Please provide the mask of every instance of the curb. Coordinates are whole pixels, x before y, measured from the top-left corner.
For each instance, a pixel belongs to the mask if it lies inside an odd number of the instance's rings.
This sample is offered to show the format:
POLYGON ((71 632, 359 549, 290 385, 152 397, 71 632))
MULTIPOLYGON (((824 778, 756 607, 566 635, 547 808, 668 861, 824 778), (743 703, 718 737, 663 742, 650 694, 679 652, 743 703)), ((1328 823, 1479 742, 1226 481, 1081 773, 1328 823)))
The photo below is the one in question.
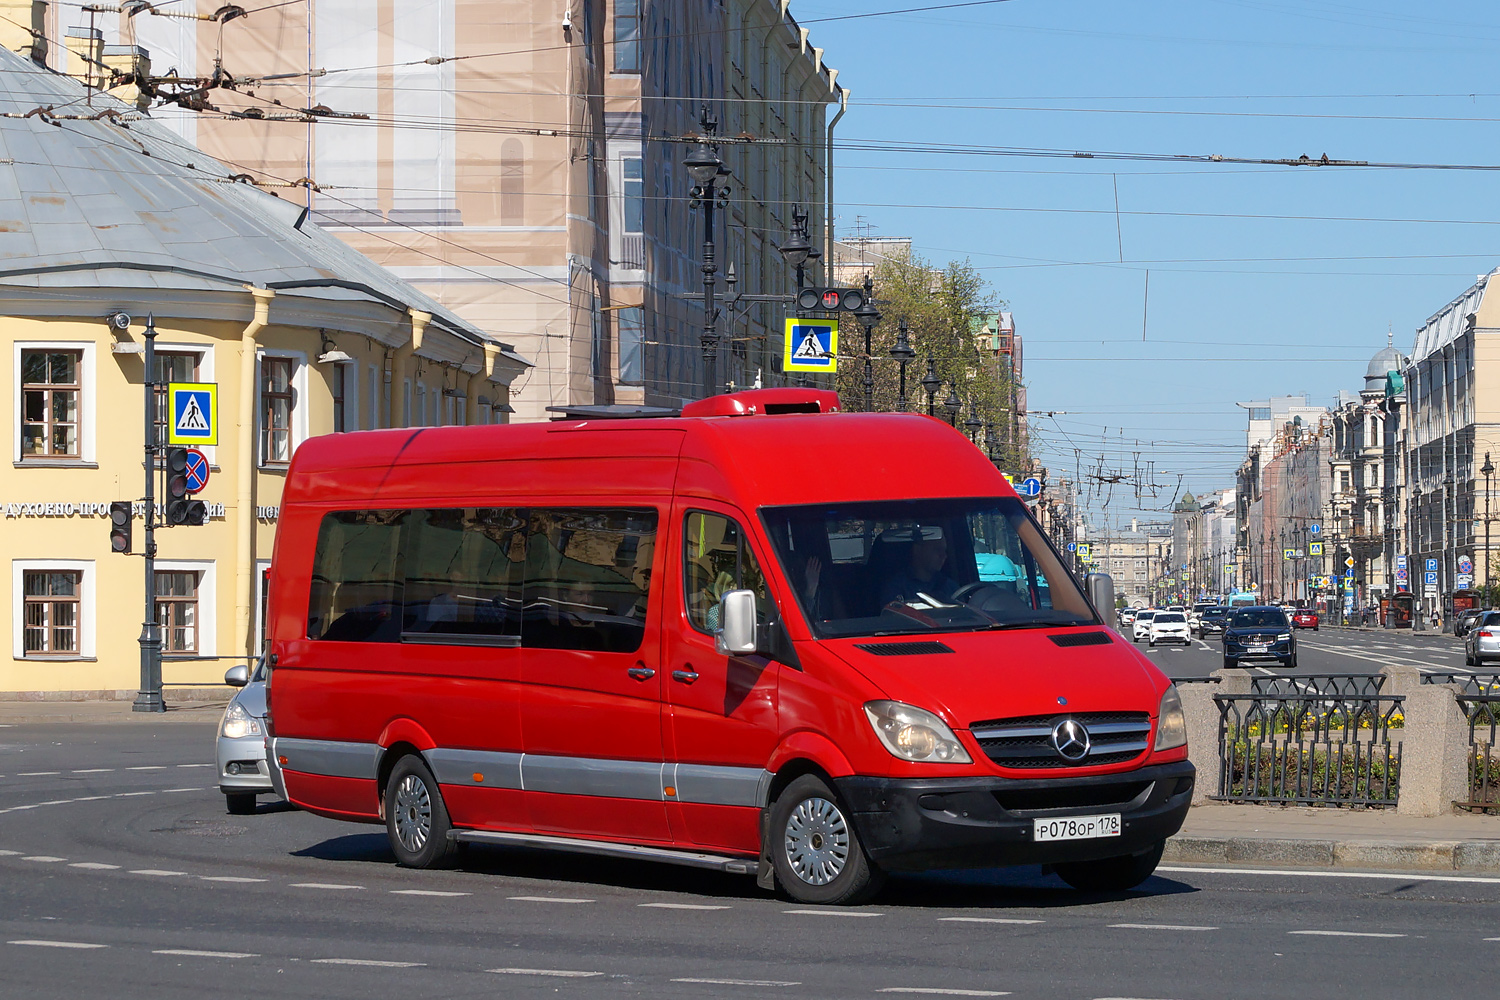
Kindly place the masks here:
POLYGON ((1260 864, 1317 868, 1357 868, 1480 873, 1500 873, 1500 840, 1443 841, 1439 840, 1406 841, 1394 840, 1323 840, 1280 838, 1212 837, 1180 835, 1167 840, 1163 861, 1182 863, 1205 863, 1260 864))

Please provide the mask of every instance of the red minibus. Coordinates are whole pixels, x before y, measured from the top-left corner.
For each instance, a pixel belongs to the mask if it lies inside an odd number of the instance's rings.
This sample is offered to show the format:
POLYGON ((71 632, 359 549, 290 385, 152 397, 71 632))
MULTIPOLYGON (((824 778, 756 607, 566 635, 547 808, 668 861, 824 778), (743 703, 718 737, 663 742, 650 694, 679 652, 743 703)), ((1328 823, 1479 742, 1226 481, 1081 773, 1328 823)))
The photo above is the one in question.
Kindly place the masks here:
POLYGON ((442 865, 460 842, 520 845, 667 861, 748 874, 802 902, 833 904, 868 899, 889 872, 1044 864, 1077 888, 1126 889, 1146 880, 1187 812, 1194 780, 1181 705, 1169 680, 1100 618, 1114 604, 1108 576, 1077 583, 1004 476, 955 429, 925 415, 840 413, 835 393, 793 388, 741 392, 689 404, 679 414, 610 419, 609 408, 546 424, 385 430, 315 437, 298 448, 287 479, 271 574, 269 616, 269 746, 289 800, 322 816, 386 825, 396 861, 412 868, 442 865))

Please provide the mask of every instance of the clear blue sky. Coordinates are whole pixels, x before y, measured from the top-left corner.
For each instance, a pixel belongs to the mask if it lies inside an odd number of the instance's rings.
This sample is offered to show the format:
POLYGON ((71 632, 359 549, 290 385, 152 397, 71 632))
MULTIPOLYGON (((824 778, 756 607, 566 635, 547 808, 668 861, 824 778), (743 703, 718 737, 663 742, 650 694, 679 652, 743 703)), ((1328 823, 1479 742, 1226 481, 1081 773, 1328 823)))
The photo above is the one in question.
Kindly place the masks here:
MULTIPOLYGON (((1025 344, 1030 408, 1066 413, 1033 421, 1036 446, 1053 477, 1076 466, 1129 467, 1152 460, 1163 491, 1138 506, 1133 491, 1117 486, 1106 510, 1102 491, 1089 504, 1114 524, 1133 516, 1164 517, 1180 475, 1193 493, 1230 487, 1244 447, 1245 415, 1234 402, 1301 392, 1327 406, 1339 389, 1359 389, 1366 364, 1393 329, 1397 348, 1409 353, 1415 328, 1500 261, 1500 172, 1196 165, 879 150, 843 151, 837 160, 837 216, 845 235, 862 219, 876 236, 912 236, 919 253, 936 261, 969 258, 1014 313, 1025 344), (1143 298, 1148 268, 1150 289, 1143 344, 1143 298)), ((1302 156, 1410 163, 1500 164, 1500 7, 1464 0, 1350 2, 1025 0, 927 13, 818 23, 818 19, 919 6, 923 0, 805 0, 791 8, 852 92, 851 109, 837 128, 837 140, 1278 158, 1302 156)))

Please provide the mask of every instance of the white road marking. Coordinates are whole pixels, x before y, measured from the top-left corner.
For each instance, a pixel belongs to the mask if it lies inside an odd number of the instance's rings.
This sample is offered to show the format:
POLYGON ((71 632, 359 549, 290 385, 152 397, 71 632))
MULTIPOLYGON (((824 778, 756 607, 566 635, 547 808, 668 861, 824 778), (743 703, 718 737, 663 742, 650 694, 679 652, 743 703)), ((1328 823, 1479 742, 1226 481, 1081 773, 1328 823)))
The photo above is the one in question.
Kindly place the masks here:
POLYGON ((356 890, 364 888, 363 886, 342 884, 312 883, 294 883, 289 887, 328 890, 356 890))
POLYGON ((806 909, 791 909, 781 911, 785 914, 825 916, 855 918, 870 918, 883 916, 883 913, 860 912, 854 912, 838 910, 806 909))
POLYGON ((247 883, 264 883, 267 879, 245 877, 225 876, 198 876, 200 880, 215 882, 232 883, 240 884, 247 883))
POLYGON ((41 772, 21 772, 16 775, 18 776, 56 776, 62 773, 59 771, 43 771, 41 772))
POLYGON ((0 850, 0 856, 19 856, 22 852, 15 851, 9 850, 0 850))
POLYGON ((140 870, 131 870, 129 874, 137 874, 151 876, 167 877, 172 876, 183 876, 189 874, 185 872, 165 870, 146 869, 140 870))
POLYGON ((24 856, 21 860, 44 863, 49 863, 66 862, 66 858, 51 856, 39 856, 24 856))
POLYGON ((1325 871, 1173 866, 1158 866, 1157 871, 1180 873, 1197 873, 1243 875, 1274 875, 1325 878, 1360 878, 1393 879, 1408 881, 1432 881, 1477 884, 1500 884, 1500 877, 1456 876, 1428 874, 1423 872, 1391 873, 1352 871, 1325 871))
POLYGON ((142 771, 166 769, 166 765, 148 765, 144 766, 131 766, 126 768, 127 770, 134 771, 142 771))
POLYGON ((19 946, 51 947, 73 949, 103 949, 109 947, 103 944, 47 940, 10 940, 7 944, 19 946))
POLYGON ((568 970, 557 970, 518 968, 498 968, 485 971, 495 974, 540 976, 570 978, 589 978, 602 976, 603 972, 568 970))
POLYGON ((1489 942, 1500 942, 1500 937, 1493 937, 1489 938, 1485 938, 1484 941, 1489 942))
POLYGON ((644 908, 656 908, 680 910, 709 911, 730 909, 732 907, 725 905, 710 905, 675 903, 644 903, 637 906, 644 908))
POLYGON ((1220 929, 1216 926, 1191 925, 1150 924, 1136 923, 1120 923, 1108 925, 1109 928, 1120 929, 1161 930, 1174 931, 1214 931, 1220 929))
POLYGON ((467 892, 412 889, 404 890, 391 890, 391 894, 399 894, 417 896, 442 897, 458 897, 472 895, 467 892))
POLYGON ((427 963, 420 963, 342 958, 311 959, 312 964, 327 964, 389 968, 412 968, 425 967, 427 963))
POLYGON ((801 985, 801 982, 760 980, 744 980, 720 978, 673 978, 672 982, 692 984, 721 985, 764 987, 788 987, 801 985))
POLYGON ((172 788, 163 790, 162 793, 168 793, 191 792, 198 791, 207 789, 191 788, 172 788))
POLYGON ((875 990, 879 993, 890 993, 957 996, 988 997, 1009 996, 1010 992, 948 988, 914 987, 889 987, 875 990))
POLYGON ((1039 919, 1004 918, 992 917, 945 917, 938 920, 948 922, 966 922, 996 924, 1027 925, 1045 923, 1039 919))
POLYGON ((119 870, 121 866, 103 863, 85 862, 80 863, 72 863, 68 866, 71 867, 88 870, 119 870))
POLYGON ((1340 647, 1323 645, 1304 640, 1302 643, 1310 648, 1322 651, 1379 664, 1385 664, 1393 662, 1409 665, 1432 668, 1441 665, 1429 660, 1421 660, 1389 654, 1384 654, 1377 657, 1349 651, 1340 647))
POLYGON ((507 898, 512 901, 520 901, 554 903, 577 904, 584 904, 596 902, 592 899, 559 897, 535 896, 516 896, 507 898))
MULTIPOLYGON (((123 793, 119 793, 114 797, 132 797, 152 795, 158 793, 153 790, 151 791, 139 791, 123 793)), ((48 804, 63 804, 59 802, 60 803, 45 803, 48 804)))
POLYGON ((78 774, 107 773, 114 771, 114 768, 92 768, 90 769, 74 769, 69 773, 78 774))
POLYGON ((214 767, 214 764, 206 763, 190 763, 186 764, 179 764, 175 767, 182 768, 193 768, 214 767))
POLYGON ((153 954, 159 955, 193 957, 239 959, 261 957, 257 954, 253 953, 226 952, 180 949, 164 949, 162 950, 154 950, 153 954))
POLYGON ((1289 935, 1343 937, 1376 938, 1384 939, 1405 938, 1407 934, 1395 933, 1361 932, 1330 930, 1297 930, 1288 932, 1289 935))

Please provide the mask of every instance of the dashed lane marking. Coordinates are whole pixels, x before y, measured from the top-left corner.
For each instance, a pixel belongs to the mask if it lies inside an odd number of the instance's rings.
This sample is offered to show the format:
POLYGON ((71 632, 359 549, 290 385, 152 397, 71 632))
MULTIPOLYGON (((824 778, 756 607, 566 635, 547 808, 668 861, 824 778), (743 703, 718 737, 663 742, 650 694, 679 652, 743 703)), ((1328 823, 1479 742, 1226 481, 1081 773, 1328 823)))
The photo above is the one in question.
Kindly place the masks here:
POLYGON ((51 940, 10 940, 7 944, 19 946, 48 947, 70 949, 103 949, 108 947, 107 945, 94 943, 74 942, 51 940))
POLYGON ((801 985, 801 982, 761 980, 746 980, 722 978, 684 978, 673 978, 672 982, 692 984, 764 987, 789 987, 801 985))
POLYGON ((514 901, 573 904, 586 904, 595 902, 595 899, 559 897, 536 896, 514 896, 507 899, 514 901))
POLYGON ((128 873, 142 875, 163 877, 184 876, 188 874, 187 872, 164 870, 150 869, 143 869, 139 870, 132 870, 128 873))
POLYGON ((882 913, 861 912, 815 909, 790 909, 781 911, 785 914, 822 916, 852 918, 871 918, 883 916, 882 913))
POLYGON ((233 959, 257 958, 261 956, 253 953, 226 952, 182 949, 153 950, 152 954, 172 956, 233 959))
POLYGON ((92 768, 90 769, 74 769, 69 772, 75 774, 109 773, 114 771, 114 768, 92 768))
POLYGON ((116 798, 146 796, 165 793, 206 791, 210 789, 194 788, 176 788, 162 790, 138 791, 100 795, 85 796, 19 805, 0 809, 0 814, 5 814, 56 805, 71 804, 116 798))
POLYGON ((195 768, 214 767, 214 764, 206 763, 189 763, 174 765, 179 768, 195 768))
POLYGON ((1287 932, 1290 935, 1339 937, 1377 938, 1386 939, 1405 938, 1407 934, 1399 933, 1361 932, 1332 930, 1296 930, 1287 932))
POLYGON ((391 894, 396 894, 416 896, 437 897, 459 897, 471 895, 469 892, 453 891, 423 890, 421 889, 405 889, 401 890, 390 890, 391 894))
POLYGON ((22 852, 10 850, 0 850, 0 856, 19 856, 22 852))
POLYGON ((534 976, 569 978, 590 978, 602 976, 603 972, 591 971, 566 970, 532 969, 528 968, 498 968, 485 970, 489 973, 507 975, 534 976))
POLYGON ((359 890, 364 888, 364 886, 343 884, 313 883, 293 883, 289 887, 323 890, 359 890))
POLYGON ((1133 923, 1120 923, 1107 925, 1111 929, 1129 929, 1202 932, 1219 930, 1218 926, 1155 924, 1133 923))
POLYGON ((959 916, 939 918, 940 921, 949 922, 960 922, 994 924, 1031 925, 1045 923, 1040 919, 1007 918, 989 917, 967 917, 959 916))
POLYGON ((1391 879, 1406 881, 1431 881, 1476 884, 1500 884, 1500 877, 1462 876, 1429 874, 1425 872, 1390 873, 1355 871, 1328 871, 1176 866, 1158 866, 1157 871, 1179 873, 1308 877, 1317 878, 1358 878, 1391 879))
POLYGON ((197 876, 201 880, 215 882, 243 884, 256 883, 262 883, 267 881, 267 879, 230 876, 197 876))
POLYGON ((384 968, 416 968, 425 967, 427 963, 422 963, 342 958, 311 959, 312 964, 328 964, 352 966, 360 966, 384 968))
POLYGON ((704 911, 726 910, 732 907, 725 905, 714 905, 659 902, 657 903, 642 903, 637 905, 642 908, 655 908, 679 910, 704 911))
POLYGON ((161 770, 166 769, 167 765, 146 765, 142 766, 131 766, 126 768, 126 770, 135 771, 161 770))
POLYGON ((21 772, 17 774, 18 777, 39 776, 56 776, 62 773, 59 771, 43 771, 39 772, 21 772))
POLYGON ((951 988, 923 987, 888 987, 876 990, 880 993, 890 993, 981 997, 995 997, 1011 995, 1010 992, 951 988))
POLYGON ((68 866, 71 867, 88 870, 119 870, 122 866, 102 863, 88 862, 80 862, 78 863, 72 863, 68 866))
POLYGON ((34 856, 23 856, 21 860, 43 863, 53 863, 66 862, 66 858, 51 856, 36 855, 34 856))

